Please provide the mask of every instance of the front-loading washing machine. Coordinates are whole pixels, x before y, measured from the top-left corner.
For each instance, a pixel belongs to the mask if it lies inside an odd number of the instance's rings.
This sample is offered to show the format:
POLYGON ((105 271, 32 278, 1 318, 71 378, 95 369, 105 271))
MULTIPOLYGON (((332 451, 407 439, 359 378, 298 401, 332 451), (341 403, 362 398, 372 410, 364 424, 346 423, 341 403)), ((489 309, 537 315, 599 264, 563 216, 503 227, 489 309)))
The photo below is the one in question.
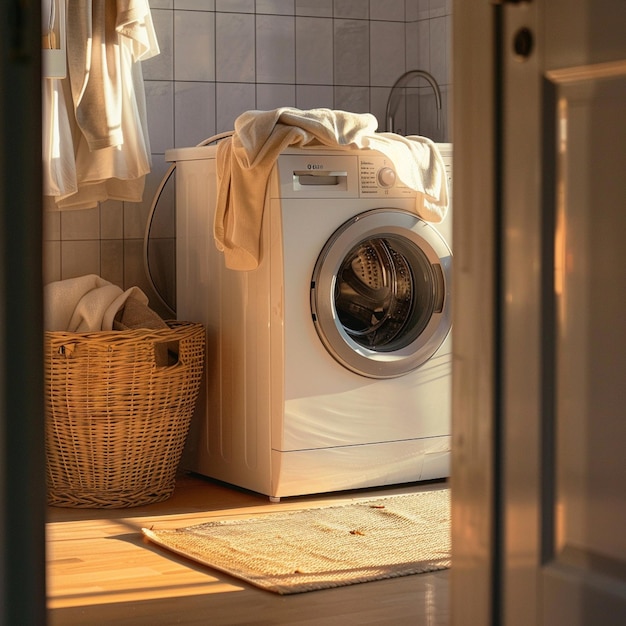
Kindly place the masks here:
MULTIPOLYGON (((275 498, 443 478, 449 476, 451 435, 451 213, 435 227, 415 214, 416 193, 394 177, 394 164, 386 156, 371 150, 289 149, 280 154, 269 180, 262 220, 260 264, 254 271, 228 270, 212 238, 216 198, 215 145, 169 150, 165 158, 176 163, 177 316, 206 324, 207 346, 205 377, 185 456, 187 469, 275 498)), ((439 146, 450 179, 452 153, 449 144, 439 146)))

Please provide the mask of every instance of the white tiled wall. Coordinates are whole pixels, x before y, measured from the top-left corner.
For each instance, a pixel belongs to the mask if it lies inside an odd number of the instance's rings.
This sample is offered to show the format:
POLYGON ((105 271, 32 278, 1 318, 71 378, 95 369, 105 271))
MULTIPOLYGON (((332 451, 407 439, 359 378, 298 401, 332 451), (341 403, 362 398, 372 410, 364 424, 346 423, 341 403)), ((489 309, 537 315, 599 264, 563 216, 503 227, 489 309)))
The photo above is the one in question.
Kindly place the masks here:
MULTIPOLYGON (((45 214, 44 276, 49 281, 94 272, 125 288, 139 284, 151 298, 151 305, 165 315, 144 274, 143 237, 152 197, 168 165, 164 161, 165 149, 196 144, 207 137, 232 128, 235 118, 245 110, 295 106, 302 109, 321 107, 373 113, 384 131, 384 111, 391 84, 406 70, 419 68, 431 72, 442 90, 443 108, 441 127, 437 128, 434 94, 426 82, 417 80, 407 94, 396 119, 405 134, 419 133, 440 141, 451 141, 447 111, 450 88, 451 0, 151 0, 150 4, 162 54, 143 64, 153 165, 142 203, 105 202, 98 209, 45 214)), ((153 276, 169 302, 174 300, 174 223, 173 184, 168 184, 158 205, 151 236, 151 264, 153 276)))

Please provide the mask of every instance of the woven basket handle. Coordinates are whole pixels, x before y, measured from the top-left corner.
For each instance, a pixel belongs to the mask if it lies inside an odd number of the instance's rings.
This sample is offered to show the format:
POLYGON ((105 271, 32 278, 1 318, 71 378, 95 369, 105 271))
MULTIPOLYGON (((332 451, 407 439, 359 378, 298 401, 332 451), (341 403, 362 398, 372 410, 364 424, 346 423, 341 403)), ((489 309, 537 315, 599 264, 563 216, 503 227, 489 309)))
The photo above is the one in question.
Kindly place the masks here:
POLYGON ((161 368, 170 367, 174 367, 181 362, 180 355, 180 340, 171 340, 154 344, 154 355, 156 367, 161 368))
POLYGON ((58 347, 58 354, 67 358, 71 358, 72 357, 76 347, 76 343, 75 342, 64 344, 58 347))

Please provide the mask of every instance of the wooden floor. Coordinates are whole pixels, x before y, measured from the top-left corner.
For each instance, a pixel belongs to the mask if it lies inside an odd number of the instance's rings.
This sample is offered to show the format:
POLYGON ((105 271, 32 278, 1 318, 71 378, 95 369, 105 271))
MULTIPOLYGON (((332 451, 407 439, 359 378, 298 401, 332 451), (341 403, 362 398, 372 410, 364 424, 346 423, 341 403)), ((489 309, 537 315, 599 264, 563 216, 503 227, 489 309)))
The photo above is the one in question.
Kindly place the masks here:
POLYGON ((194 564, 146 542, 141 533, 141 527, 175 528, 214 519, 250 517, 276 511, 360 500, 380 494, 405 493, 441 486, 441 483, 421 484, 384 489, 285 499, 279 503, 270 503, 267 497, 249 493, 194 476, 179 476, 174 494, 165 502, 142 507, 113 510, 84 510, 49 507, 47 528, 48 590, 49 624, 53 626, 92 625, 224 625, 364 625, 371 624, 446 626, 449 622, 448 593, 448 570, 282 597, 254 587, 229 576, 194 564))

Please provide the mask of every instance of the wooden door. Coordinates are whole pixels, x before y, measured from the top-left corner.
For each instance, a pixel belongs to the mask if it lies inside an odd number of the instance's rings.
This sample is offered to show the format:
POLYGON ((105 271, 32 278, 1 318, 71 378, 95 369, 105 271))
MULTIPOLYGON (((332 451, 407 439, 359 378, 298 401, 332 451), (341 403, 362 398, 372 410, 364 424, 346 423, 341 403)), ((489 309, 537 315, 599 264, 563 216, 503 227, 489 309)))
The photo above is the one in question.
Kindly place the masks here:
POLYGON ((530 0, 522 3, 491 0, 455 0, 453 52, 454 87, 455 215, 452 519, 453 550, 451 612, 454 626, 500 624, 504 626, 626 624, 626 394, 626 4, 623 0, 530 0))
POLYGON ((501 118, 499 152, 502 168, 500 206, 501 271, 498 292, 500 328, 497 385, 500 411, 496 455, 498 479, 496 524, 502 541, 496 550, 496 615, 505 626, 537 624, 552 626, 626 624, 626 453, 626 135, 626 4, 621 0, 535 0, 503 4, 501 16, 501 118))

